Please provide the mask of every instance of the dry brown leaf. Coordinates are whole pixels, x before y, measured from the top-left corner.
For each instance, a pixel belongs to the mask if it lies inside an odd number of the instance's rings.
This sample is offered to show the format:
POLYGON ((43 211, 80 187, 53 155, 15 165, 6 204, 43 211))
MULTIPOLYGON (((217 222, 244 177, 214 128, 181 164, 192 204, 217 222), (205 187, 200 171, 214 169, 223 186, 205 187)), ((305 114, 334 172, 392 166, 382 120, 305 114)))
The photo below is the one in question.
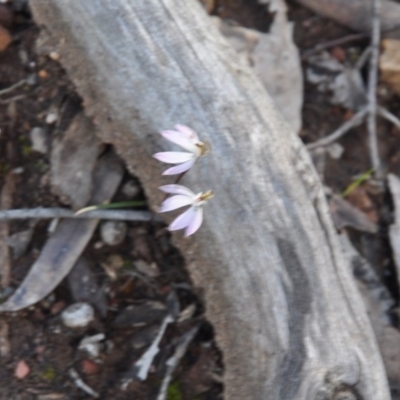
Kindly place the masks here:
POLYGON ((351 191, 346 198, 351 204, 364 213, 365 213, 372 222, 377 223, 379 219, 377 210, 372 201, 368 193, 368 189, 367 189, 366 185, 361 185, 351 191))
POLYGON ((400 95, 400 40, 392 39, 384 39, 382 42, 382 52, 380 56, 379 63, 380 70, 381 74, 381 81, 385 83, 395 92, 400 95))
POLYGON ((95 129, 91 120, 82 113, 75 116, 75 117, 61 139, 57 140, 53 143, 51 158, 51 172, 52 190, 55 194, 59 195, 64 202, 71 204, 74 209, 78 209, 84 207, 87 203, 90 197, 92 190, 92 173, 101 150, 102 146, 95 134, 95 129))
POLYGON ((346 227, 350 227, 362 231, 372 233, 376 233, 378 229, 377 224, 370 220, 367 215, 352 205, 344 199, 334 194, 329 200, 329 205, 332 218, 337 229, 340 230, 346 227))

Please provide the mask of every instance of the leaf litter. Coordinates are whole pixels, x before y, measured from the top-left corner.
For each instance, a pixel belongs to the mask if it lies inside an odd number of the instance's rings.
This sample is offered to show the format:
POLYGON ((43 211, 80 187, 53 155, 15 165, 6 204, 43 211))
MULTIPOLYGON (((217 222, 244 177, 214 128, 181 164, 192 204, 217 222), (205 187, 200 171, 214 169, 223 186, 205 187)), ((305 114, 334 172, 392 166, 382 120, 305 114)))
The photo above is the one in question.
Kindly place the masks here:
MULTIPOLYGON (((212 340, 211 329, 203 319, 204 306, 196 295, 183 268, 183 260, 169 242, 168 237, 160 226, 143 223, 130 223, 127 237, 112 250, 102 242, 96 231, 84 250, 84 256, 92 261, 65 281, 55 290, 46 290, 48 294, 32 308, 16 313, 17 317, 12 320, 5 313, 0 336, 4 356, 17 362, 25 359, 34 373, 19 383, 31 390, 38 390, 38 399, 64 399, 67 392, 78 398, 82 386, 105 398, 126 398, 153 399, 158 393, 166 373, 166 361, 179 350, 179 344, 200 320, 202 324, 187 351, 190 357, 180 360, 191 378, 190 386, 199 392, 190 392, 186 375, 177 370, 178 381, 173 382, 173 388, 191 398, 202 393, 208 399, 221 398, 221 358, 212 340), (186 316, 168 324, 167 330, 162 328, 163 317, 137 325, 116 326, 112 323, 126 311, 157 302, 166 306, 167 298, 173 287, 181 287, 176 291, 186 316), (61 323, 60 311, 71 303, 72 297, 74 302, 84 301, 97 306, 95 318, 89 329, 66 331, 61 323), (144 355, 146 371, 158 384, 154 385, 134 379, 122 394, 120 385, 108 386, 110 377, 120 383, 144 355), (83 340, 98 335, 102 338, 96 368, 88 367, 88 353, 78 349, 83 340), (112 273, 112 279, 101 266, 110 255, 121 254, 122 261, 117 268, 107 266, 112 273), (209 360, 219 370, 218 377, 208 370, 207 375, 195 369, 200 365, 207 365, 209 360), (202 349, 211 344, 212 351, 205 361, 195 355, 206 353, 202 349), (157 273, 148 273, 150 265, 155 265, 157 273), (197 360, 194 364, 187 363, 192 356, 197 360), (101 293, 102 297, 97 299, 94 293, 101 293), (36 354, 31 360, 27 354, 36 354), (83 279, 77 277, 81 270, 83 279), (161 331, 163 338, 158 340, 161 331)), ((293 40, 302 36, 298 31, 312 25, 318 40, 324 36, 318 29, 327 30, 323 23, 315 19, 311 22, 307 19, 311 14, 290 5, 288 19, 283 1, 270 1, 269 11, 276 13, 267 35, 253 30, 228 25, 231 37, 241 37, 237 46, 245 61, 254 65, 261 77, 276 69, 276 65, 284 65, 288 72, 274 78, 273 86, 268 87, 268 75, 263 82, 290 123, 306 139, 333 129, 338 117, 342 118, 344 113, 340 107, 357 108, 362 102, 360 91, 360 76, 344 65, 326 74, 336 79, 320 82, 326 89, 318 93, 312 88, 305 91, 305 113, 301 119, 302 95, 302 74, 297 48, 293 40), (288 51, 288 63, 278 53, 279 45, 288 51), (318 108, 319 114, 310 118, 309 105, 318 108), (329 98, 325 92, 327 87, 334 95, 329 98), (292 19, 301 19, 293 24, 292 19)), ((64 132, 73 118, 65 105, 74 91, 57 64, 54 48, 38 56, 32 50, 20 59, 35 58, 36 89, 40 94, 30 93, 25 81, 11 93, 19 98, 8 103, 7 118, 13 119, 0 136, 1 146, 1 162, 0 177, 4 179, 5 172, 24 164, 22 175, 25 185, 22 194, 18 183, 15 205, 32 207, 32 203, 49 206, 59 206, 61 200, 51 193, 51 162, 46 155, 31 151, 29 134, 32 128, 46 126, 50 138, 64 132), (20 105, 31 111, 22 118, 20 105), (48 117, 53 114, 57 117, 49 124, 48 117), (36 101, 41 95, 47 101, 43 102, 36 101), (27 93, 21 93, 23 87, 27 93)), ((351 158, 351 146, 345 141, 340 158, 326 160, 324 182, 337 193, 343 192, 356 175, 368 170, 368 165, 351 158), (339 170, 332 168, 340 162, 339 170)), ((13 276, 9 287, 3 288, 3 295, 17 287, 32 264, 40 258, 47 234, 43 222, 39 222, 33 229, 32 239, 13 262, 13 276)), ((397 331, 387 316, 396 305, 377 289, 375 296, 380 315, 379 324, 386 326, 379 342, 384 344, 397 339, 397 331)), ((20 43, 10 45, 8 62, 15 66, 12 76, 0 67, 0 78, 10 86, 27 78, 18 54, 20 43)), ((373 265, 378 271, 373 279, 367 278, 368 288, 381 286, 382 267, 373 265)), ((13 398, 15 386, 1 385, 0 398, 13 398)), ((31 229, 26 224, 10 222, 10 234, 31 229)), ((349 49, 338 48, 333 59, 345 60, 349 49)), ((21 43, 25 46, 32 46, 34 35, 28 30, 21 43)), ((9 382, 14 370, 0 372, 0 382, 9 382)), ((361 225, 367 226, 367 236, 376 231, 377 226, 364 221, 361 225)), ((391 168, 396 166, 397 151, 392 145, 391 168)), ((129 200, 121 192, 117 191, 117 201, 129 200)), ((220 13, 221 1, 209 8, 220 13)), ((74 203, 68 197, 68 189, 62 198, 65 203, 74 203)), ((224 14, 229 14, 230 1, 226 0, 224 14)), ((331 24, 332 30, 342 33, 342 29, 331 24)), ((360 134, 353 142, 359 144, 360 134)), ((393 373, 391 379, 399 381, 393 373)))

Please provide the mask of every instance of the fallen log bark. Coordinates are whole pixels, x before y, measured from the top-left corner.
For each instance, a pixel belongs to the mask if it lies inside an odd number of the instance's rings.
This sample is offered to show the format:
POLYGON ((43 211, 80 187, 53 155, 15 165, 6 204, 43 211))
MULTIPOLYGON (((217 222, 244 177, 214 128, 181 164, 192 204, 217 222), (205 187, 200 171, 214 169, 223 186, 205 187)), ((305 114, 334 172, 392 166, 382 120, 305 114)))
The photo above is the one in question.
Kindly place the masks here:
POLYGON ((249 68, 237 62, 234 54, 196 1, 160 0, 88 0, 81 2, 58 0, 31 0, 35 19, 50 33, 52 44, 82 97, 87 114, 93 117, 101 133, 101 140, 113 144, 132 172, 140 178, 152 205, 158 204, 162 198, 156 187, 167 182, 160 177, 161 165, 150 156, 164 145, 156 131, 173 127, 177 122, 189 125, 213 145, 212 154, 198 163, 182 182, 196 191, 213 189, 216 196, 207 204, 204 224, 195 236, 185 240, 174 234, 196 285, 204 289, 208 317, 215 326, 218 342, 223 352, 225 369, 225 394, 227 399, 356 399, 385 400, 390 397, 380 355, 362 302, 349 268, 342 255, 320 183, 302 143, 283 120, 259 81, 249 68))
MULTIPOLYGON (((372 0, 297 0, 297 2, 311 9, 318 14, 334 20, 339 23, 357 31, 366 32, 370 32, 372 24, 372 0)), ((385 37, 389 37, 400 38, 400 4, 390 0, 382 0, 380 13, 381 29, 385 37)))

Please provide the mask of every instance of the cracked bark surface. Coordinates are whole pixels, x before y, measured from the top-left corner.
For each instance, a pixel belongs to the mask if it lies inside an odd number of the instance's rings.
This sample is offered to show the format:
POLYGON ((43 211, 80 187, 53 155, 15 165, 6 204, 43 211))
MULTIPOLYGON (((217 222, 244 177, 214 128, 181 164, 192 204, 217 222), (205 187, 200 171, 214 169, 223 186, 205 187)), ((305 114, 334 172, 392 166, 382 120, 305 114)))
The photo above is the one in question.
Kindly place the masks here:
POLYGON ((195 284, 204 290, 208 317, 216 329, 217 340, 225 359, 225 399, 282 399, 286 400, 359 399, 382 400, 390 398, 383 365, 369 321, 349 267, 343 258, 320 183, 304 146, 283 120, 259 81, 248 67, 239 64, 233 52, 196 1, 160 0, 88 0, 81 2, 62 0, 30 0, 36 20, 43 28, 83 99, 86 112, 100 129, 102 141, 113 144, 132 172, 140 178, 152 205, 157 205, 163 197, 156 187, 169 181, 159 175, 163 167, 150 155, 167 147, 157 132, 180 122, 193 127, 203 140, 209 140, 213 147, 212 154, 201 160, 182 182, 195 191, 214 190, 215 196, 206 206, 204 224, 195 236, 185 240, 176 234, 176 243, 182 251, 195 284))

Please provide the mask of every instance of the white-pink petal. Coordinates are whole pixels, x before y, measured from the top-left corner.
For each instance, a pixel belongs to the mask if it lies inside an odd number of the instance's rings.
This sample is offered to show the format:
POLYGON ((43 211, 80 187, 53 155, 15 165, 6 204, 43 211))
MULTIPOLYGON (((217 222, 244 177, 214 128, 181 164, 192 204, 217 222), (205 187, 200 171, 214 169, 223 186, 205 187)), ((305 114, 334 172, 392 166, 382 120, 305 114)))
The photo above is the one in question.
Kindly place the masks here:
POLYGON ((202 207, 193 207, 195 214, 189 225, 187 227, 185 231, 185 237, 187 237, 191 235, 197 231, 200 227, 202 223, 203 219, 203 211, 202 207))
POLYGON ((178 124, 175 127, 178 131, 182 133, 187 137, 192 140, 197 141, 195 142, 199 141, 199 138, 196 132, 187 126, 178 124))
POLYGON ((173 175, 180 174, 189 170, 194 164, 196 160, 196 158, 194 158, 186 162, 173 167, 169 168, 162 173, 162 175, 173 175))
POLYGON ((192 153, 180 152, 161 152, 153 155, 153 157, 162 162, 172 164, 178 164, 186 162, 194 158, 194 154, 192 153))
POLYGON ((167 184, 169 185, 164 185, 159 187, 159 189, 165 193, 174 194, 179 194, 188 196, 194 199, 195 195, 191 190, 186 187, 182 185, 176 184, 167 184))
POLYGON ((182 229, 183 229, 190 225, 195 217, 196 217, 196 212, 195 207, 191 207, 186 211, 182 214, 177 217, 169 226, 168 229, 171 231, 182 229))
POLYGON ((196 153, 198 150, 197 146, 195 145, 193 141, 189 139, 186 135, 178 131, 166 130, 168 131, 162 131, 161 134, 163 137, 172 142, 193 153, 196 153))
POLYGON ((171 197, 170 197, 163 201, 159 210, 160 214, 162 212, 167 212, 192 204, 192 200, 190 197, 183 195, 176 195, 171 197))

